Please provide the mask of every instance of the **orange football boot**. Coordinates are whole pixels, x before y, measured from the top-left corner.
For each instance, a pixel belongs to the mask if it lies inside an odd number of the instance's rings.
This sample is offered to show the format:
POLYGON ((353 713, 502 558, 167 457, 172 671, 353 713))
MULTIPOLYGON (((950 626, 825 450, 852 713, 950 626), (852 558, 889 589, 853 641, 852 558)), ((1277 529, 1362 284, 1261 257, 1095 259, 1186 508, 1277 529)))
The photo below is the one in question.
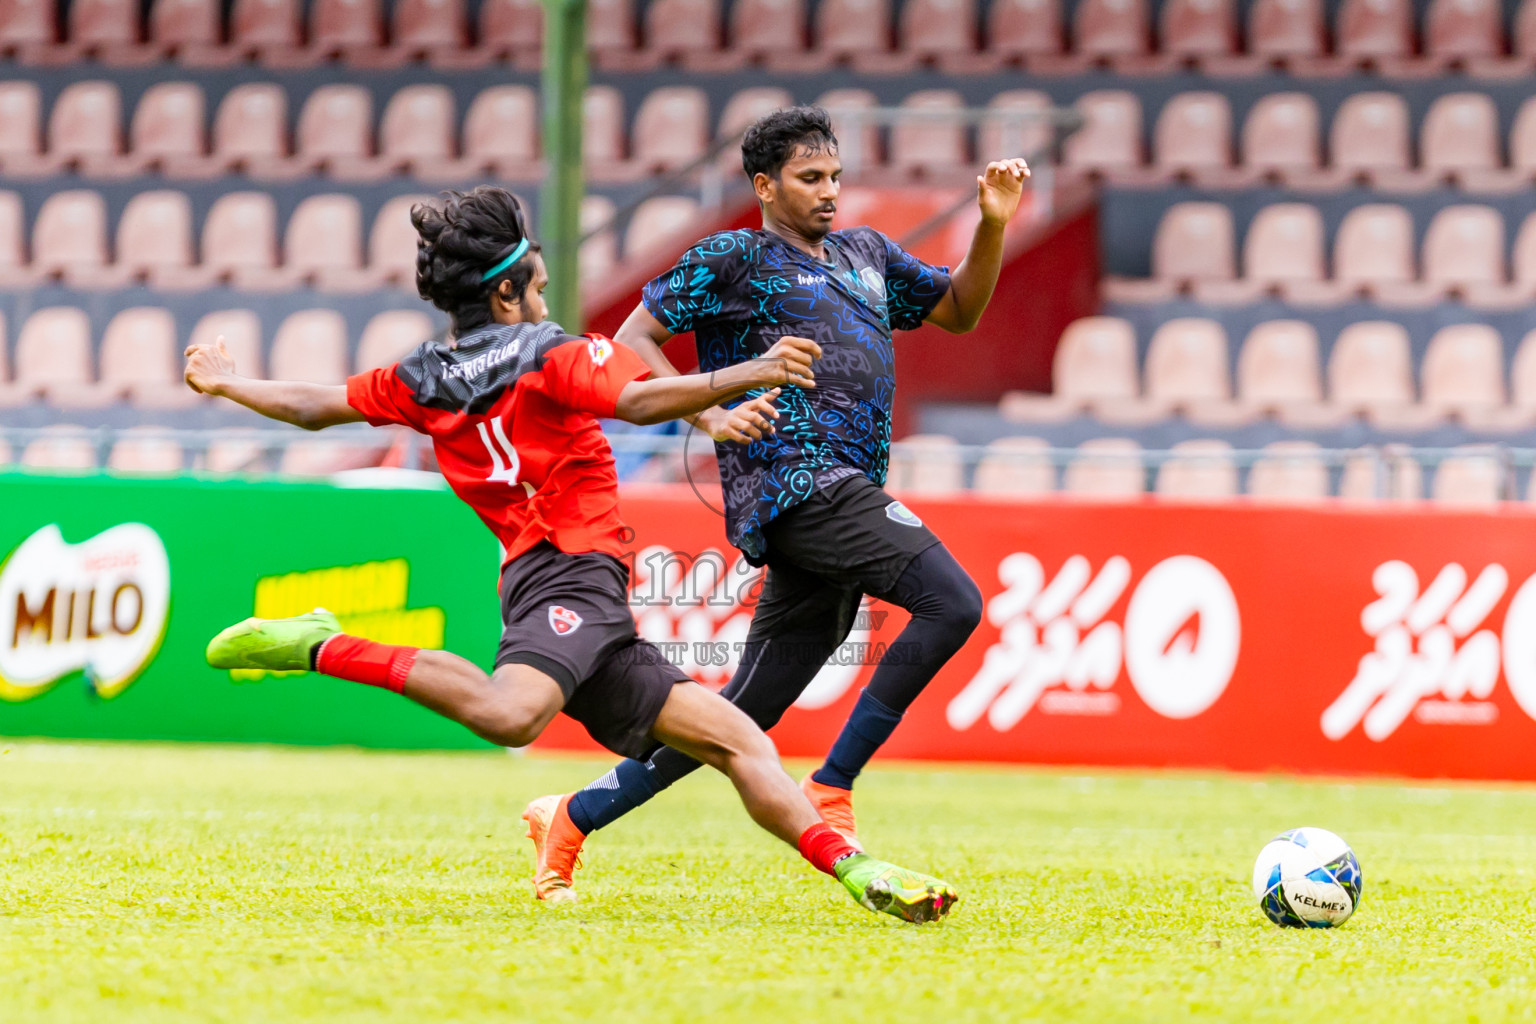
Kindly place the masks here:
POLYGON ((821 784, 815 781, 811 775, 806 775, 801 784, 801 789, 823 820, 840 834, 859 852, 864 852, 856 832, 856 821, 851 802, 851 791, 821 784))
POLYGON ((578 899, 573 884, 573 872, 580 864, 579 855, 585 836, 573 823, 568 813, 570 794, 560 795, 556 794, 539 798, 528 804, 522 815, 528 826, 528 838, 532 839, 536 852, 534 891, 538 899, 553 902, 569 902, 578 899))

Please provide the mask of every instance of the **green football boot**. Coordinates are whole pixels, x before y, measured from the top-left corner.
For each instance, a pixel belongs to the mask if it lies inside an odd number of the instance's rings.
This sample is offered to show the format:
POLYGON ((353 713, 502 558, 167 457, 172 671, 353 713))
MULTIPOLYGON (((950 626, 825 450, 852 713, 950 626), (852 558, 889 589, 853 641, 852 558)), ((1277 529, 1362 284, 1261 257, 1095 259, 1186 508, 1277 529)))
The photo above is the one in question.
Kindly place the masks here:
POLYGON ((871 911, 886 913, 912 923, 923 923, 943 919, 959 900, 958 892, 944 881, 879 860, 861 852, 838 861, 834 866, 836 876, 860 904, 871 911))
POLYGON ((208 645, 206 655, 209 665, 217 669, 258 669, 270 671, 307 671, 311 670, 310 653, 315 645, 342 631, 335 614, 317 608, 314 612, 282 619, 249 618, 220 632, 208 645))

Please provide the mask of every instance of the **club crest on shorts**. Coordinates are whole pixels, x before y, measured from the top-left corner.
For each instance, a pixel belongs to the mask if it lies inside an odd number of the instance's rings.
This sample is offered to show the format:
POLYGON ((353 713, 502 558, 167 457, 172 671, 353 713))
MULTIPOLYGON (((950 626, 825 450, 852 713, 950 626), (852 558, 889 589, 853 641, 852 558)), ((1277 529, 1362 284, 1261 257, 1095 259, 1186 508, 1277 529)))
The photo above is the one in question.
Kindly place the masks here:
POLYGON ((582 623, 582 618, 575 612, 558 605, 551 605, 548 610, 549 623, 553 631, 558 635, 563 636, 574 632, 582 623))
POLYGON ((885 509, 886 516, 893 521, 902 525, 914 527, 919 527, 923 526, 922 520, 913 513, 898 499, 889 503, 885 509))

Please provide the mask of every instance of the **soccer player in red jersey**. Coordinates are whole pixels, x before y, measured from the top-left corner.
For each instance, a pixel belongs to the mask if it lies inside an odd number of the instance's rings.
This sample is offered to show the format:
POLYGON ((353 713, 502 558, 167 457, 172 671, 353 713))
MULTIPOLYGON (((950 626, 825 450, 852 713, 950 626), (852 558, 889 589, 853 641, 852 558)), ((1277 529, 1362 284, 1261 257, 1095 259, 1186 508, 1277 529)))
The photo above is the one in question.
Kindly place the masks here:
MULTIPOLYGON (((727 774, 755 822, 797 848, 815 867, 838 878, 863 906, 917 922, 943 918, 958 897, 949 884, 863 855, 823 821, 779 763, 773 745, 744 712, 688 678, 638 635, 628 604, 615 466, 597 417, 649 423, 690 415, 767 386, 770 391, 732 410, 731 432, 745 442, 771 432, 779 386, 815 387, 811 365, 820 348, 807 338, 784 338, 760 359, 698 375, 654 378, 639 356, 601 336, 572 337, 545 318, 546 273, 515 196, 500 188, 483 187, 412 208, 418 235, 417 290, 452 318, 451 341, 424 344, 395 365, 355 375, 343 387, 239 377, 222 343, 190 346, 185 379, 196 390, 233 400, 266 416, 312 429, 355 421, 405 425, 431 437, 439 465, 452 489, 478 513, 506 550, 500 587, 504 629, 492 675, 452 653, 383 644, 342 633, 336 618, 324 610, 283 620, 249 619, 221 633, 209 645, 208 660, 215 668, 306 669, 399 693, 504 746, 526 746, 563 710, 620 756, 643 758, 665 743, 727 774)), ((563 805, 528 816, 541 848, 563 805)), ((544 898, 573 898, 573 891, 546 885, 535 890, 544 898)))

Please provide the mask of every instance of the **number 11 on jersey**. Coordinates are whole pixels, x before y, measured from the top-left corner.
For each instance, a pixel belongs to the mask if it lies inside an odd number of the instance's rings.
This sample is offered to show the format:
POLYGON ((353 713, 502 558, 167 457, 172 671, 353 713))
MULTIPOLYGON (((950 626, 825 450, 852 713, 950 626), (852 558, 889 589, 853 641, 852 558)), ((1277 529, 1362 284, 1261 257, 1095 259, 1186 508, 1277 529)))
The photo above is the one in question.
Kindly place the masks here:
POLYGON ((520 469, 520 460, 515 448, 507 438, 500 418, 490 419, 491 428, 489 432, 484 421, 477 424, 478 431, 492 462, 492 473, 487 477, 489 481, 505 482, 510 486, 515 486, 518 482, 518 476, 520 469))

